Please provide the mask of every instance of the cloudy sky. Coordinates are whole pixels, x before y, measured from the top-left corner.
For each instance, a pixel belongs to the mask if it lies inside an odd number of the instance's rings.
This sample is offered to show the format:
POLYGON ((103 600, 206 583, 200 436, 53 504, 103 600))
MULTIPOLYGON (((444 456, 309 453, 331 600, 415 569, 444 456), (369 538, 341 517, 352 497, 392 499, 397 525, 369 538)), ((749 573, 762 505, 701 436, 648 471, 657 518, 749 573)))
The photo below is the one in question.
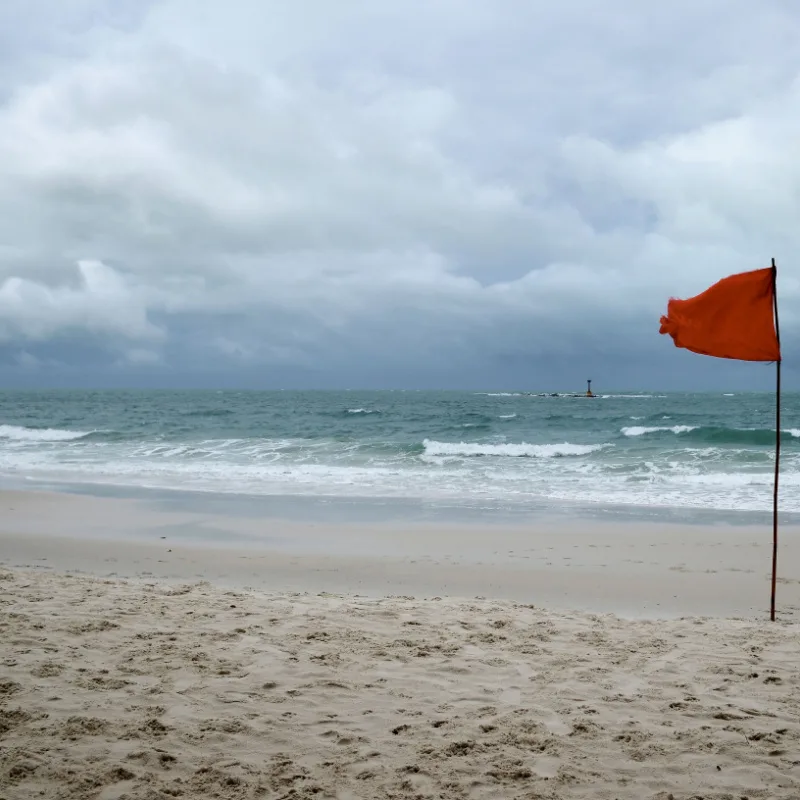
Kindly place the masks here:
POLYGON ((657 329, 669 295, 691 296, 727 273, 766 266, 776 256, 787 383, 800 387, 800 8, 794 0, 677 0, 662 4, 631 0, 224 0, 6 0, 0 4, 0 385, 580 388, 588 376, 599 386, 654 388, 770 387, 774 372, 769 366, 720 361, 677 350, 657 329))

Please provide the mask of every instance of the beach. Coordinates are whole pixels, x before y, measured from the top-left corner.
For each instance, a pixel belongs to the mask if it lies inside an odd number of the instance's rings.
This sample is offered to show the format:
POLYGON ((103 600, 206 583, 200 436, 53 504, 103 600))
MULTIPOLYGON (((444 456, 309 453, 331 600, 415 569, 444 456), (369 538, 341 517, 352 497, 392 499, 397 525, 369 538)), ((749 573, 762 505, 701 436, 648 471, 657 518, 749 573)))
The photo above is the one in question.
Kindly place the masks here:
POLYGON ((367 2, 0 0, 0 529, 0 800, 800 800, 800 494, 799 245, 800 2, 367 2))
POLYGON ((51 493, 0 492, 0 629, 3 644, 0 677, 0 796, 5 800, 35 798, 444 798, 795 798, 800 796, 800 680, 800 582, 795 570, 800 539, 795 528, 785 528, 777 623, 768 622, 769 530, 760 527, 554 521, 489 529, 481 522, 431 528, 430 523, 329 523, 229 513, 247 503, 198 504, 51 493))

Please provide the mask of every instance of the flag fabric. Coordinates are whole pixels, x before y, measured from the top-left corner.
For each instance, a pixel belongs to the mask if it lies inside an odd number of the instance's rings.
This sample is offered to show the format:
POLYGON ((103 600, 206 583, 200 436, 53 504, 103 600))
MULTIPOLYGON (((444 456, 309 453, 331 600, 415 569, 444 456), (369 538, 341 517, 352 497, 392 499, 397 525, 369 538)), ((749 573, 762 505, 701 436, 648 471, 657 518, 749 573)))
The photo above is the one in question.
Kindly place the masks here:
POLYGON ((775 288, 773 267, 732 275, 721 280, 697 296, 683 300, 670 298, 666 316, 661 317, 660 334, 670 334, 676 346, 704 355, 737 360, 773 362, 781 359, 780 348, 774 324, 774 298, 775 288))

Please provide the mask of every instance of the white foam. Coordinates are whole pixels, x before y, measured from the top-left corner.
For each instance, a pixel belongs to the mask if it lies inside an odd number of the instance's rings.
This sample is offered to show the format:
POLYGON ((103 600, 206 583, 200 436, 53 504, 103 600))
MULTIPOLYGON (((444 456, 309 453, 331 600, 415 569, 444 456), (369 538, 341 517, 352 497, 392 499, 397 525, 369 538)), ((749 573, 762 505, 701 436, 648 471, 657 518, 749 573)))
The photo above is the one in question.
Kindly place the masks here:
POLYGON ((633 437, 645 435, 651 433, 668 431, 677 434, 685 433, 697 429, 698 426, 680 425, 668 427, 655 426, 657 427, 631 426, 621 428, 621 432, 626 436, 633 437))
POLYGON ((567 443, 535 445, 526 443, 514 444, 491 444, 462 442, 458 443, 442 442, 426 439, 423 443, 426 456, 464 456, 468 457, 483 456, 546 458, 587 455, 610 445, 580 445, 567 443))
POLYGON ((353 414, 368 414, 379 413, 375 410, 371 409, 357 408, 352 409, 348 409, 346 413, 353 414))
POLYGON ((512 419, 517 417, 517 413, 513 413, 511 414, 499 415, 499 419, 512 419))
MULTIPOLYGON (((771 433, 775 433, 775 429, 767 428, 748 427, 746 428, 740 428, 735 430, 750 431, 766 431, 771 433)), ((781 428, 781 433, 788 434, 794 437, 800 437, 800 429, 787 429, 781 428)))
MULTIPOLYGON (((681 425, 673 426, 655 426, 651 427, 635 426, 630 426, 621 428, 621 432, 626 436, 633 437, 659 432, 671 432, 675 434, 686 433, 698 429, 699 426, 681 425)), ((782 429, 782 433, 788 434, 795 438, 800 438, 800 429, 790 428, 792 429, 782 429)), ((754 428, 742 428, 743 431, 757 431, 762 429, 754 428)))
POLYGON ((0 438, 16 441, 51 442, 75 440, 88 435, 88 433, 57 429, 37 429, 11 425, 0 425, 0 438))
MULTIPOLYGON (((571 485, 554 483, 544 487, 543 495, 553 500, 558 500, 643 507, 709 509, 733 511, 769 512, 772 500, 770 475, 717 473, 712 475, 688 475, 658 474, 640 477, 638 481, 624 481, 596 480, 583 485, 579 494, 571 485)), ((800 509, 796 492, 787 492, 782 502, 783 511, 797 513, 800 509)), ((785 485, 795 487, 800 486, 800 473, 782 476, 785 485)))
MULTIPOLYGON (((762 448, 685 447, 686 440, 676 439, 657 453, 636 454, 647 441, 618 440, 617 444, 507 443, 501 438, 485 441, 441 442, 429 439, 417 447, 358 441, 251 438, 224 438, 182 442, 155 435, 146 441, 104 440, 76 431, 0 426, 0 471, 20 479, 95 483, 219 492, 237 494, 415 498, 469 503, 485 501, 501 505, 547 501, 671 507, 769 511, 775 455, 762 448), (603 448, 602 457, 586 457, 603 448)), ((800 488, 800 447, 787 446, 781 479, 783 486, 800 488)), ((785 512, 800 512, 800 492, 788 490, 780 498, 785 512)), ((643 427, 623 429, 631 437, 651 431, 681 432, 692 427, 649 428, 643 427)), ((785 435, 800 438, 800 429, 790 428, 785 435)), ((481 437, 463 432, 467 439, 481 437)))

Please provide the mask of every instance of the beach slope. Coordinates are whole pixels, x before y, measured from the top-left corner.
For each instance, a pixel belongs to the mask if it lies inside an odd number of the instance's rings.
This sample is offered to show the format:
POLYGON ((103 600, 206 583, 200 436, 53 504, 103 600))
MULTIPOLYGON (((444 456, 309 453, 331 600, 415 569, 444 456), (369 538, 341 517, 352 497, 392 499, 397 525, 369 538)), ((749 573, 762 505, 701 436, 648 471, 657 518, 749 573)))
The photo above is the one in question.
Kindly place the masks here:
POLYGON ((42 570, 1 569, 0 578, 0 796, 5 800, 163 798, 453 798, 720 799, 800 798, 800 624, 713 619, 623 620, 613 616, 549 611, 509 601, 354 597, 230 590, 205 583, 174 585, 90 578, 42 570))

